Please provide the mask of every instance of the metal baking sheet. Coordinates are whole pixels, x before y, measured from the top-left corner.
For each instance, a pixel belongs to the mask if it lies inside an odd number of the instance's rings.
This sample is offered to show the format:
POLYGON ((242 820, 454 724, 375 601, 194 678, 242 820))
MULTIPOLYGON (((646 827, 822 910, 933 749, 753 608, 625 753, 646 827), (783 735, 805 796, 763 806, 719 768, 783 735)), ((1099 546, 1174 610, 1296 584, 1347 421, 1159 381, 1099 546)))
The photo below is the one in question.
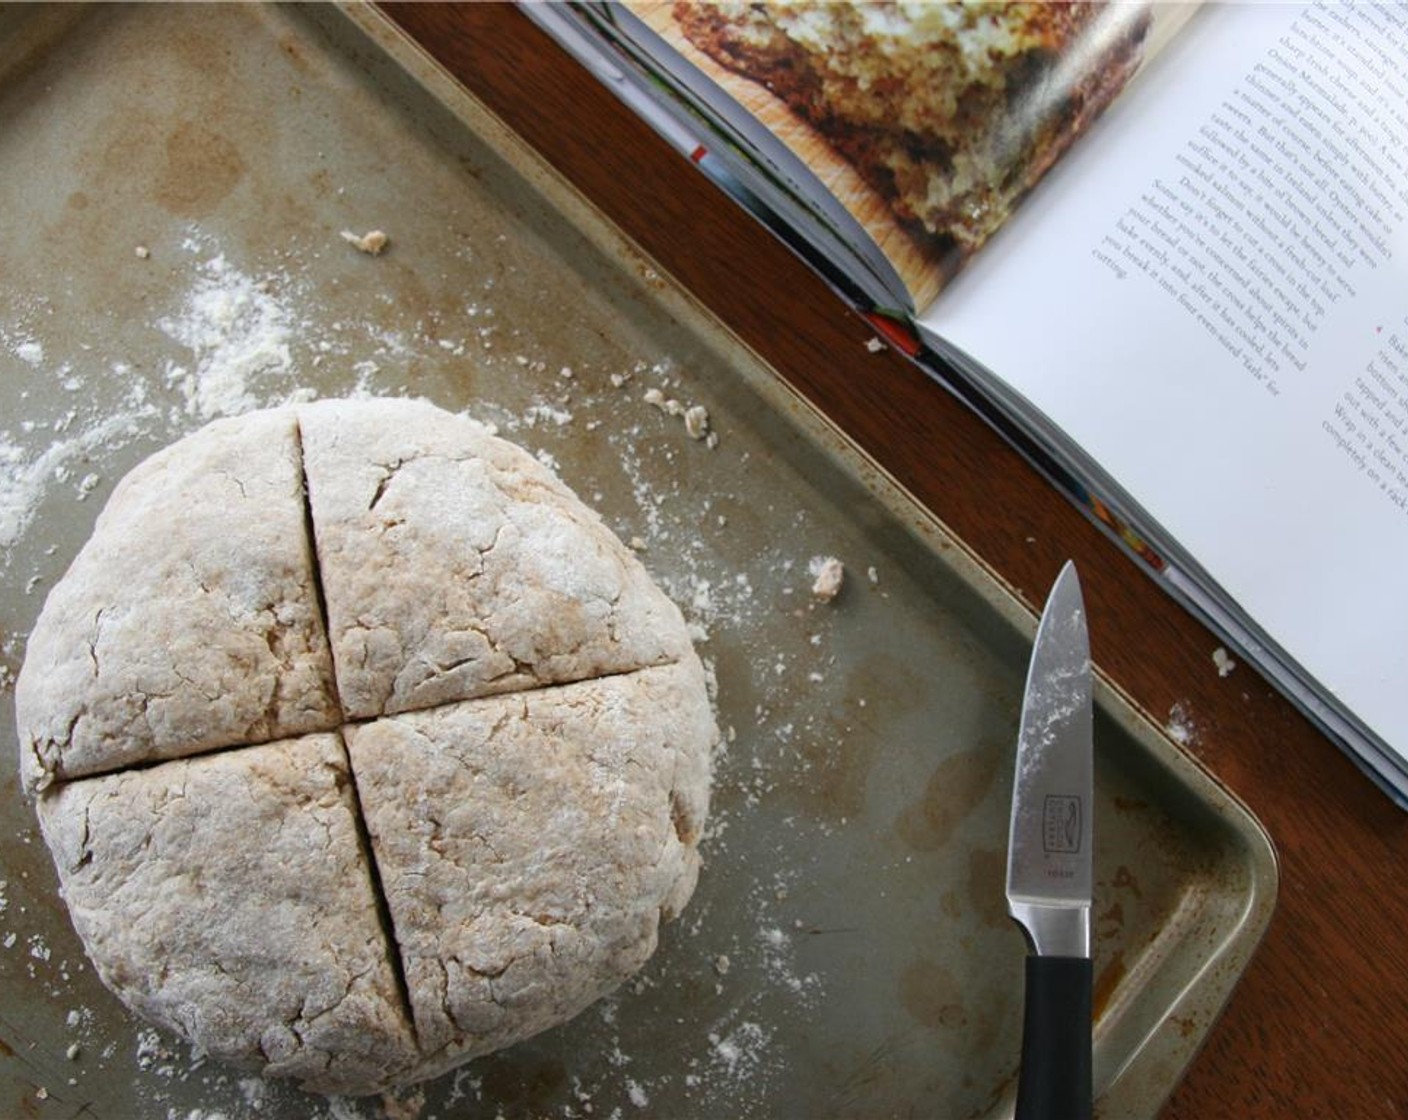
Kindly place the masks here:
MULTIPOLYGON (((948 533, 616 234, 513 137, 368 8, 145 6, 0 8, 0 740, 0 1115, 72 1117, 683 1116, 1002 1116, 1009 1113, 1020 1026, 1022 938, 1003 914, 1002 871, 1012 747, 1033 620, 948 533), (726 747, 718 759, 706 868, 694 900, 641 975, 567 1025, 389 1101, 324 1101, 204 1059, 127 1016, 85 963, 17 777, 12 688, 30 627, 118 478, 144 455, 215 416, 303 396, 415 394, 491 423, 550 463, 628 541, 690 618, 714 674, 726 747), (812 600, 810 562, 840 557, 848 577, 833 603, 812 600), (715 447, 645 398, 655 388, 665 400, 706 407, 715 447), (341 238, 379 228, 390 236, 387 251, 372 257, 341 238)), ((1257 823, 1103 682, 1097 723, 1096 1078, 1107 1117, 1153 1116, 1228 996, 1272 912, 1277 870, 1257 823)))

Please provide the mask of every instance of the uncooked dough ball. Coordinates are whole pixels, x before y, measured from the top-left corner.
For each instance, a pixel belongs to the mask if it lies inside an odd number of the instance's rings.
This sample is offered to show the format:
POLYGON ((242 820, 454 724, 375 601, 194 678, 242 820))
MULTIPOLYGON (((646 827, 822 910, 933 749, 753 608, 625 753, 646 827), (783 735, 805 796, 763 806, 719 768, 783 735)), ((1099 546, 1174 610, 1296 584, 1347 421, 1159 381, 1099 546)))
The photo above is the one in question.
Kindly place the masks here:
POLYGON ((716 733, 703 670, 680 615, 629 550, 532 455, 426 403, 380 400, 303 404, 216 422, 147 460, 120 483, 87 544, 44 605, 15 689, 23 768, 74 924, 102 980, 136 1013, 187 1038, 199 1050, 326 1093, 365 1094, 426 1078, 566 1020, 634 973, 655 949, 660 920, 677 914, 694 891, 716 733))

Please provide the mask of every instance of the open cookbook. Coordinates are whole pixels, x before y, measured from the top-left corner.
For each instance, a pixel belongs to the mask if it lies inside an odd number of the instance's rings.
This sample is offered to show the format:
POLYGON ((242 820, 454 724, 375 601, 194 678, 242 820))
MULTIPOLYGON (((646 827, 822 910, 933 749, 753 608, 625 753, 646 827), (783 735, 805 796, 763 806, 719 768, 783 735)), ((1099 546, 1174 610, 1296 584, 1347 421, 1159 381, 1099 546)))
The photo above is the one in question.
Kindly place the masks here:
POLYGON ((1337 2, 1296 4, 1052 3, 714 3, 526 5, 524 10, 736 200, 797 251, 891 340, 987 418, 1108 528, 1177 597, 1346 748, 1399 803, 1408 805, 1408 196, 1408 7, 1337 2))

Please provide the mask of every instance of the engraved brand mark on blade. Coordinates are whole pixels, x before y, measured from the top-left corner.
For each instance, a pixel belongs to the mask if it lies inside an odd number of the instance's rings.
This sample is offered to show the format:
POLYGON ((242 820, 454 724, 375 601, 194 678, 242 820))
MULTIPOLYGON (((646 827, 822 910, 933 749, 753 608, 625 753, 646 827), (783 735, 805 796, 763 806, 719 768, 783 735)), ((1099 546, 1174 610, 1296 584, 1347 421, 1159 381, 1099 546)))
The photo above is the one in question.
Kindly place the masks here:
POLYGON ((1091 890, 1090 843, 1091 757, 1091 691, 1088 644, 1082 599, 1074 568, 1068 565, 1055 583, 1039 626, 1026 687, 1018 744, 1007 871, 1008 900, 1042 901, 1060 905, 1089 901, 1091 890))
POLYGON ((1045 799, 1043 842, 1044 850, 1049 853, 1062 852, 1075 854, 1081 852, 1081 799, 1075 796, 1047 795, 1045 799))

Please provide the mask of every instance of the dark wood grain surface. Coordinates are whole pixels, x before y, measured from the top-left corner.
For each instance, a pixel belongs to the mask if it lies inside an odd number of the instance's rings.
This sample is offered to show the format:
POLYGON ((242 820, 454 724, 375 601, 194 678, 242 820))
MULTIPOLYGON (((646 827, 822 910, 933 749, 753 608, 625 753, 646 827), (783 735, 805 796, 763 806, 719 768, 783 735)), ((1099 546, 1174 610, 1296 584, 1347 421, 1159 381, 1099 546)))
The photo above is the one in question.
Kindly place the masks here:
POLYGON ((1188 750, 1253 809, 1273 837, 1281 860, 1281 894, 1271 928, 1228 1007, 1162 1114, 1168 1120, 1408 1117, 1408 816, 1393 807, 1344 756, 1245 666, 1220 678, 1210 657, 1219 642, 1181 609, 983 423, 893 351, 872 355, 864 345, 875 333, 795 259, 760 230, 528 21, 509 6, 384 4, 391 16, 641 246, 959 535, 1030 604, 1039 604, 1064 559, 1077 559, 1088 595, 1094 659, 1160 724, 1176 709, 1194 734, 1188 750))

